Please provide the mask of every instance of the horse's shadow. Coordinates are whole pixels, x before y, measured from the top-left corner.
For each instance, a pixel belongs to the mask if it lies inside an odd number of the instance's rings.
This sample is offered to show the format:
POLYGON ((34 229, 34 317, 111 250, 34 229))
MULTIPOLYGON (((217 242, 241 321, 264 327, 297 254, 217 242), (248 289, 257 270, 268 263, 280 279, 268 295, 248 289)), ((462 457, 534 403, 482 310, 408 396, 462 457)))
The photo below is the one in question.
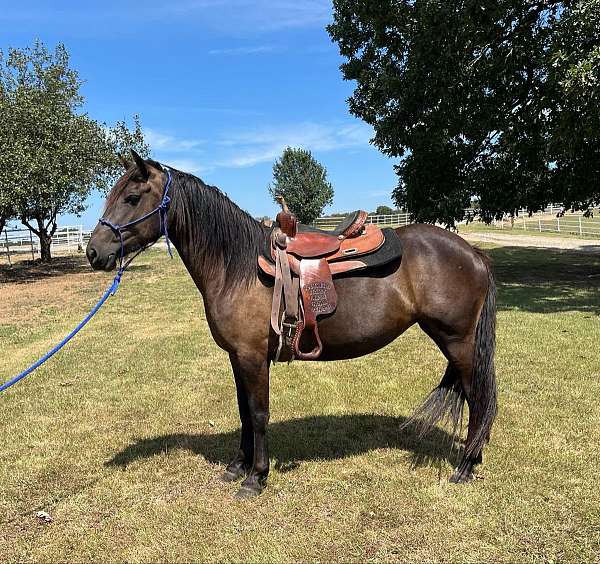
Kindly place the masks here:
MULTIPOLYGON (((276 469, 281 472, 287 472, 299 466, 302 461, 331 460, 341 459, 380 448, 392 448, 409 452, 412 466, 432 465, 446 461, 456 465, 459 453, 457 448, 452 448, 454 438, 446 431, 436 428, 422 439, 412 426, 400 428, 407 418, 368 414, 314 416, 275 422, 269 425, 270 452, 276 469)), ((212 463, 227 464, 238 447, 239 431, 207 434, 191 434, 185 433, 169 434, 151 438, 139 439, 115 455, 105 466, 125 467, 135 461, 176 450, 185 449, 203 457, 212 463)))

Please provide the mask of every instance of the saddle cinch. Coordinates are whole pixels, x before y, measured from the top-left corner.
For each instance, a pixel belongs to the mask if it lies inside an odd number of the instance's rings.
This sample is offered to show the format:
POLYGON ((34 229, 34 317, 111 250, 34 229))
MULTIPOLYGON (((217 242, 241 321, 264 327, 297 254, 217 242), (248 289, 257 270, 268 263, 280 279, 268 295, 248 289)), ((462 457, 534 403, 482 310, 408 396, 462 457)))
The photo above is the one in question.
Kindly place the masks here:
POLYGON ((271 316, 271 326, 280 339, 275 361, 290 361, 295 358, 303 360, 316 360, 321 355, 323 348, 318 329, 317 317, 334 313, 337 306, 337 295, 332 277, 351 272, 381 266, 401 257, 402 251, 399 238, 393 229, 380 229, 377 225, 366 224, 368 213, 363 211, 352 212, 334 231, 324 231, 300 224, 281 197, 282 210, 278 215, 266 248, 258 258, 259 267, 265 273, 275 279, 271 316), (305 350, 307 343, 311 350, 305 350))

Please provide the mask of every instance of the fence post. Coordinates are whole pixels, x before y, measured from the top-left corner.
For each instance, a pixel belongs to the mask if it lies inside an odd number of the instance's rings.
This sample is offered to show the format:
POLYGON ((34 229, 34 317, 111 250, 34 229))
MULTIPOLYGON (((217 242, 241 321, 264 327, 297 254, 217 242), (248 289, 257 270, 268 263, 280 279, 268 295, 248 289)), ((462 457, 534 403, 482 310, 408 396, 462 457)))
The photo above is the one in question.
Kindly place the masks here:
POLYGON ((9 265, 10 266, 12 266, 9 244, 7 231, 6 230, 4 231, 6 244, 6 249, 9 265))
POLYGON ((524 215, 523 218, 523 229, 526 230, 526 220, 524 215))
POLYGON ((561 218, 557 217, 557 231, 560 232, 560 219, 561 218))
POLYGON ((32 232, 33 231, 29 230, 30 239, 31 251, 32 257, 32 261, 34 261, 35 260, 34 245, 33 241, 32 232))
POLYGON ((539 227, 539 231, 542 232, 541 218, 538 218, 539 227))
POLYGON ((581 237, 582 235, 582 216, 580 215, 578 216, 579 220, 579 233, 581 237))

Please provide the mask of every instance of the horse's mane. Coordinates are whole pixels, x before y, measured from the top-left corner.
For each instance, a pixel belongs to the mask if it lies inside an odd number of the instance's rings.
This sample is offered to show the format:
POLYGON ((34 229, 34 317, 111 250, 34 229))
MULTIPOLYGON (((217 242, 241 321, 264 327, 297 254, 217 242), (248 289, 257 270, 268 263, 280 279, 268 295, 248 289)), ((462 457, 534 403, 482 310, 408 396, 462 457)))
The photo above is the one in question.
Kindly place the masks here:
POLYGON ((173 223, 173 229, 182 245, 187 245, 190 256, 201 256, 203 273, 207 277, 216 275, 225 268, 225 284, 227 289, 242 285, 249 285, 256 279, 257 269, 257 258, 265 241, 266 231, 262 225, 234 203, 218 188, 205 184, 200 178, 171 168, 172 178, 172 199, 170 207, 170 213, 173 223))

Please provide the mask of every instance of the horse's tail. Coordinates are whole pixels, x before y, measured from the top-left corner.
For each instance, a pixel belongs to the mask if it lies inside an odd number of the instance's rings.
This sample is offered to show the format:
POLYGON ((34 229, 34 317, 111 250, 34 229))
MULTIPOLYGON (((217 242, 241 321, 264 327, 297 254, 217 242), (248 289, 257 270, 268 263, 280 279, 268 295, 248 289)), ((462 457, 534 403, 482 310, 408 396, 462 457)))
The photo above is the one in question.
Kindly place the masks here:
POLYGON ((454 441, 461 435, 464 403, 466 398, 460 380, 456 376, 450 364, 449 364, 439 385, 433 389, 423 404, 401 425, 401 429, 411 425, 415 427, 420 439, 427 434, 439 423, 450 426, 454 441))
MULTIPOLYGON (((497 409, 497 397, 494 364, 496 312, 496 286, 489 259, 483 252, 474 248, 485 264, 488 276, 488 287, 477 325, 474 347, 473 367, 470 394, 470 418, 474 418, 476 431, 465 448, 465 457, 477 456, 488 439, 497 409)), ((461 434, 461 427, 466 396, 461 382, 450 362, 441 382, 430 394, 426 400, 402 426, 414 425, 417 429, 420 437, 425 436, 438 423, 449 424, 455 439, 461 434)))
POLYGON ((497 391, 494 362, 496 339, 496 284, 489 260, 484 253, 476 249, 486 266, 488 274, 488 287, 485 299, 477 325, 475 341, 473 372, 471 386, 470 418, 474 418, 474 432, 465 448, 465 457, 477 457, 489 439, 491 430, 497 411, 497 391))

